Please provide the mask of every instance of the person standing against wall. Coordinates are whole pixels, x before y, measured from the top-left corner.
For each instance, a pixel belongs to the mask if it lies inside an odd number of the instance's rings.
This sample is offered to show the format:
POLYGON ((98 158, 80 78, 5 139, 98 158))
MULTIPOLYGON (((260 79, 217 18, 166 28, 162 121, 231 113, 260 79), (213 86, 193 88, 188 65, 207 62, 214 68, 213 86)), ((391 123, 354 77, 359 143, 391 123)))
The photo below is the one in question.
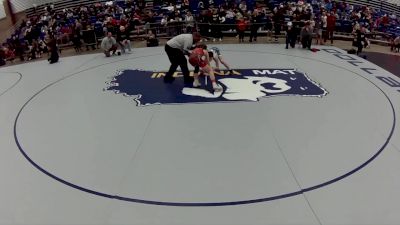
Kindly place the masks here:
POLYGON ((219 14, 217 9, 213 9, 212 11, 211 24, 211 28, 213 40, 214 43, 217 40, 222 41, 221 33, 222 35, 221 28, 221 23, 219 14))
POLYGON ((280 35, 283 20, 283 16, 282 11, 281 9, 277 9, 274 13, 273 18, 274 26, 275 34, 274 32, 275 38, 275 42, 279 41, 278 40, 278 35, 280 35))
POLYGON ((336 18, 334 14, 332 13, 328 13, 327 16, 327 35, 325 37, 324 42, 326 42, 327 38, 330 39, 332 45, 333 43, 333 33, 335 29, 336 23, 336 18))
POLYGON ((322 14, 321 19, 322 29, 322 33, 323 39, 324 41, 323 43, 324 45, 327 39, 327 16, 325 10, 322 14))
POLYGON ((304 48, 311 49, 312 37, 312 29, 314 29, 310 26, 310 22, 308 20, 305 24, 305 25, 301 30, 300 34, 302 46, 304 48))
POLYGON ((254 11, 251 16, 250 24, 250 37, 249 42, 252 42, 254 40, 256 43, 257 41, 258 31, 259 27, 259 23, 261 22, 259 18, 259 13, 256 11, 254 11))
POLYGON ((50 64, 52 64, 58 62, 59 58, 59 54, 57 44, 57 42, 54 36, 52 34, 48 43, 48 47, 50 51, 50 58, 48 60, 50 64))
POLYGON ((245 33, 246 27, 247 29, 247 24, 245 18, 243 17, 239 19, 237 25, 237 30, 239 39, 239 43, 244 42, 245 33))

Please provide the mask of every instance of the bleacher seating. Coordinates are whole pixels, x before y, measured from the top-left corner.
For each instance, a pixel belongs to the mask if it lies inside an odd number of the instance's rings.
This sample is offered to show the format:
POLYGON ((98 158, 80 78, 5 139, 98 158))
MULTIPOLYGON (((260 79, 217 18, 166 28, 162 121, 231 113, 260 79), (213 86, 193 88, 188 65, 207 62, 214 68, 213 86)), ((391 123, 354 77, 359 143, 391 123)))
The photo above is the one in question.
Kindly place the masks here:
MULTIPOLYGON (((97 3, 103 3, 108 1, 106 0, 60 0, 53 3, 52 3, 54 6, 54 10, 57 11, 62 11, 63 9, 72 8, 73 8, 80 5, 89 5, 97 3)), ((44 13, 45 13, 44 7, 49 5, 51 4, 44 4, 46 5, 41 5, 35 8, 31 8, 26 10, 25 12, 28 18, 36 15, 40 15, 44 13)))
MULTIPOLYGON (((141 19, 133 24, 130 39, 144 39, 148 28, 153 29, 158 38, 168 38, 172 36, 183 32, 186 27, 183 22, 174 22, 168 23, 170 27, 164 27, 160 25, 163 15, 172 13, 165 7, 168 3, 164 1, 144 0, 144 10, 140 12, 141 16, 146 16, 146 12, 152 11, 156 14, 152 19, 151 24, 141 19)), ((61 20, 57 19, 56 22, 58 26, 68 26, 66 30, 71 29, 80 16, 76 15, 66 19, 66 13, 62 13, 64 9, 73 9, 82 6, 92 5, 98 3, 104 4, 108 0, 60 0, 53 3, 54 10, 55 12, 64 14, 61 20)), ((400 7, 395 4, 379 0, 347 0, 345 2, 353 5, 356 11, 367 5, 375 9, 376 13, 372 15, 375 22, 386 13, 390 14, 394 13, 400 17, 400 7)), ((268 6, 266 12, 263 17, 259 19, 261 26, 260 35, 264 35, 270 33, 264 28, 268 20, 271 25, 271 18, 267 18, 272 11, 272 9, 282 3, 291 2, 297 2, 297 0, 246 0, 247 4, 247 9, 251 10, 256 7, 260 7, 268 6)), ((390 24, 380 25, 374 31, 368 34, 372 43, 387 43, 387 39, 388 35, 400 36, 400 25, 396 20, 391 20, 390 24)), ((355 21, 349 19, 349 14, 336 20, 336 31, 333 36, 338 39, 353 40, 352 32, 355 21)), ((87 20, 83 20, 86 23, 92 24, 98 41, 104 36, 104 16, 92 16, 95 14, 88 14, 87 20)), ((221 30, 224 35, 236 35, 236 19, 227 19, 220 25, 224 27, 221 30)), ((40 5, 35 9, 31 8, 26 11, 27 17, 33 17, 45 14, 45 5, 40 5)), ((108 28, 109 30, 116 31, 123 16, 117 9, 112 14, 113 26, 108 28)), ((194 16, 198 16, 201 10, 198 7, 198 0, 189 0, 189 6, 194 16)), ((312 4, 313 10, 317 19, 322 12, 318 4, 312 4)), ((113 2, 119 7, 126 8, 127 5, 125 0, 117 0, 113 2)), ((27 42, 23 34, 19 30, 13 34, 18 37, 22 42, 27 42)), ((357 22, 362 25, 372 26, 371 22, 360 18, 357 22)), ((283 25, 292 20, 292 16, 285 15, 283 25)), ((213 0, 216 5, 226 2, 225 0, 213 0)), ((60 45, 61 48, 71 46, 72 42, 60 45)), ((41 32, 39 38, 44 39, 45 32, 41 32)), ((184 18, 183 11, 181 11, 180 19, 184 18)), ((61 34, 71 36, 72 32, 61 34)), ((306 3, 312 3, 311 0, 305 0, 306 3)), ((204 0, 206 6, 209 2, 204 0)), ((249 13, 246 17, 252 17, 249 13)), ((178 0, 176 2, 182 2, 182 0, 178 0)), ((132 14, 131 17, 137 17, 132 14)), ((245 33, 249 33, 248 29, 245 33)))

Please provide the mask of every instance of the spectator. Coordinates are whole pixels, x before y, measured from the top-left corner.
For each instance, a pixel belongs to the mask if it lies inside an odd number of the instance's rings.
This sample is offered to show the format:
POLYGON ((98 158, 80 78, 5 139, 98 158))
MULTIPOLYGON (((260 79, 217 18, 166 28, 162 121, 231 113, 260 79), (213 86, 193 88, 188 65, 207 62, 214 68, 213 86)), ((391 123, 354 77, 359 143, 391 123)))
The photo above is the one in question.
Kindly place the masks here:
POLYGON ((327 15, 327 35, 325 36, 324 43, 325 43, 327 38, 329 38, 331 42, 332 45, 333 43, 333 33, 335 29, 336 23, 336 18, 333 14, 329 13, 327 15))
POLYGON ((160 32, 162 33, 167 32, 168 34, 167 30, 168 29, 167 27, 168 23, 168 19, 167 15, 162 15, 162 18, 160 24, 161 25, 160 32))
POLYGON ((91 25, 87 25, 86 30, 83 30, 82 33, 82 38, 86 46, 86 50, 89 51, 89 47, 90 47, 94 50, 96 49, 96 45, 97 41, 95 32, 91 25))
POLYGON ((211 31, 212 31, 213 42, 217 41, 215 40, 218 39, 219 41, 223 41, 222 40, 221 23, 219 15, 217 9, 213 9, 212 12, 212 13, 211 31))
POLYGON ((322 26, 321 22, 319 18, 315 18, 314 24, 313 28, 314 26, 314 32, 316 35, 316 42, 317 46, 319 44, 323 44, 322 35, 322 26))
POLYGON ((301 43, 300 34, 301 30, 304 26, 305 22, 304 24, 304 21, 297 21, 299 20, 295 17, 294 19, 293 17, 293 28, 291 29, 294 29, 298 37, 297 40, 298 38, 297 42, 298 41, 300 45, 301 43))
POLYGON ((198 25, 200 34, 204 37, 208 37, 209 32, 210 28, 210 18, 207 13, 209 12, 206 10, 202 10, 198 18, 198 25))
POLYGON ((247 29, 247 24, 245 20, 245 18, 240 18, 242 19, 239 19, 237 26, 237 30, 239 39, 239 43, 242 42, 244 42, 245 33, 246 27, 247 29))
POLYGON ((309 21, 308 20, 305 24, 305 25, 301 30, 300 36, 301 38, 302 47, 304 48, 311 49, 312 37, 312 28, 309 21))
POLYGON ((179 11, 177 9, 171 17, 169 23, 172 28, 173 28, 172 31, 173 34, 171 35, 178 35, 182 33, 183 20, 181 16, 179 11))
POLYGON ((390 50, 391 52, 395 52, 396 50, 394 41, 396 37, 394 34, 392 37, 391 35, 388 39, 390 44, 390 50))
POLYGON ((117 43, 114 37, 112 37, 112 33, 110 32, 108 32, 106 37, 103 38, 101 43, 101 47, 103 50, 106 57, 110 57, 112 52, 113 56, 116 53, 117 49, 117 43))
POLYGON ((292 21, 287 23, 286 40, 286 49, 288 49, 289 43, 292 48, 296 47, 295 46, 295 45, 297 38, 297 32, 293 27, 292 21))
POLYGON ((354 26, 354 30, 353 33, 355 34, 355 38, 353 42, 353 46, 357 47, 357 51, 356 54, 358 55, 363 52, 362 51, 364 44, 366 40, 365 39, 365 28, 360 26, 361 25, 357 24, 354 26))
POLYGON ((39 54, 39 58, 42 57, 42 54, 47 53, 48 53, 48 48, 46 44, 43 40, 39 40, 38 44, 39 54))
POLYGON ((235 25, 234 24, 236 23, 235 19, 235 15, 232 9, 228 9, 225 14, 226 23, 228 24, 227 29, 231 31, 231 32, 235 29, 235 25))
POLYGON ((39 51, 38 47, 38 43, 37 40, 33 40, 32 43, 31 47, 30 45, 29 47, 29 51, 28 60, 33 60, 37 58, 37 55, 39 51))
POLYGON ((238 10, 235 11, 235 16, 237 20, 239 20, 243 18, 244 16, 245 15, 238 10))
POLYGON ((194 19, 190 11, 188 11, 185 16, 185 20, 184 20, 186 24, 186 33, 192 33, 194 26, 194 19))
POLYGON ((4 47, 3 49, 1 46, 0 51, 0 66, 2 66, 6 64, 6 60, 4 47))
POLYGON ((381 24, 385 27, 389 26, 389 18, 386 13, 381 19, 381 24))
MULTIPOLYGON (((304 1, 281 3, 274 10, 273 17, 265 16, 265 9, 257 5, 253 11, 254 0, 217 0, 213 1, 207 0, 196 1, 184 0, 176 5, 176 1, 166 1, 154 1, 154 5, 164 5, 169 17, 165 17, 161 20, 163 26, 169 25, 170 35, 193 31, 194 25, 194 15, 188 10, 195 9, 198 1, 200 9, 200 15, 196 20, 199 29, 202 34, 217 39, 222 39, 222 30, 232 30, 236 27, 239 33, 239 22, 246 28, 246 22, 242 23, 242 18, 250 19, 250 41, 256 40, 258 28, 256 24, 265 21, 265 28, 268 34, 274 24, 275 30, 275 39, 279 35, 285 20, 293 21, 292 29, 297 31, 298 38, 301 29, 305 21, 315 18, 315 32, 318 36, 317 43, 322 43, 319 39, 323 36, 323 42, 329 39, 333 42, 333 32, 335 28, 335 20, 353 20, 350 22, 363 24, 365 29, 385 32, 395 27, 399 24, 397 16, 392 12, 387 14, 375 10, 367 5, 362 7, 349 5, 344 1, 337 2, 330 0, 311 0, 312 6, 304 1), (227 26, 220 26, 226 20, 227 26), (181 11, 185 11, 183 19, 181 11), (321 29, 325 30, 321 36, 321 29), (322 12, 321 17, 318 12, 322 12)), ((57 41, 68 45, 72 41, 78 52, 80 47, 79 39, 83 39, 87 45, 89 39, 96 38, 88 38, 86 32, 82 32, 82 27, 94 26, 95 34, 101 38, 109 32, 116 33, 118 40, 119 27, 123 26, 128 30, 135 30, 137 34, 145 34, 143 27, 144 22, 148 23, 150 29, 160 11, 145 13, 136 6, 144 7, 145 0, 136 1, 126 0, 123 8, 113 1, 106 3, 96 3, 88 6, 84 5, 56 12, 49 6, 44 14, 23 21, 11 41, 11 47, 18 57, 24 60, 25 52, 29 47, 28 59, 35 58, 32 52, 36 52, 36 57, 45 52, 47 47, 43 47, 43 42, 34 43, 43 38, 47 33, 52 34, 57 41), (36 51, 31 51, 35 47, 36 51)), ((367 45, 368 39, 363 40, 363 48, 367 45)), ((348 29, 345 25, 342 29, 351 32, 352 28, 348 29)), ((244 33, 240 32, 240 36, 244 38, 244 33)), ((98 40, 89 42, 95 44, 98 40)), ((158 16, 163 18, 163 13, 158 16)), ((164 32, 160 28, 159 32, 164 32)))
POLYGON ((130 53, 131 51, 131 46, 130 35, 130 31, 123 26, 120 26, 120 28, 118 32, 117 33, 117 38, 116 40, 117 42, 120 46, 122 53, 125 53, 126 48, 130 53))
POLYGON ((278 35, 280 35, 281 28, 283 20, 283 17, 282 10, 275 10, 276 12, 274 14, 273 19, 274 23, 275 37, 275 41, 278 41, 278 35))
POLYGON ((18 40, 17 36, 13 36, 12 41, 13 49, 14 47, 16 56, 20 58, 20 61, 24 61, 25 60, 24 55, 24 51, 25 47, 23 43, 21 43, 19 39, 18 40))
POLYGON ((224 29, 224 31, 228 29, 230 27, 225 26, 226 20, 226 13, 224 9, 222 8, 220 8, 218 13, 219 17, 220 25, 220 29, 221 31, 220 36, 221 40, 223 37, 222 32, 224 29))
POLYGON ((327 35, 327 16, 325 10, 322 14, 321 18, 322 32, 323 40, 324 40, 323 44, 325 44, 327 37, 328 33, 327 35))
POLYGON ((15 53, 9 46, 5 45, 4 44, 2 49, 4 54, 4 59, 5 61, 9 61, 13 62, 15 58, 15 53))
POLYGON ((72 43, 73 41, 74 48, 77 53, 82 51, 81 47, 82 45, 81 39, 81 35, 80 32, 81 34, 80 28, 76 27, 73 30, 72 37, 73 35, 72 39, 72 43))
POLYGON ((239 5, 239 8, 242 14, 246 13, 247 11, 247 6, 246 1, 242 1, 239 5))
POLYGON ((257 42, 258 30, 260 26, 261 20, 258 11, 255 10, 252 14, 251 16, 250 23, 250 37, 249 42, 252 42, 254 40, 256 42, 257 42))
POLYGON ((50 64, 57 63, 59 59, 59 53, 56 40, 54 36, 50 36, 50 39, 48 43, 48 47, 50 51, 50 58, 48 60, 50 64))
POLYGON ((60 32, 61 34, 61 42, 64 43, 68 43, 70 40, 70 36, 72 33, 71 28, 65 24, 61 24, 60 32))
POLYGON ((189 4, 190 4, 189 0, 184 0, 183 2, 182 9, 187 10, 189 9, 189 4))
POLYGON ((272 41, 272 31, 273 25, 272 20, 273 14, 269 14, 266 18, 265 27, 265 31, 266 29, 268 39, 266 40, 271 41, 272 41))
POLYGON ((397 19, 396 12, 393 12, 389 17, 390 19, 395 20, 397 19))
POLYGON ((146 40, 147 38, 147 47, 154 47, 159 45, 159 42, 152 30, 148 30, 147 36, 146 40))
POLYGON ((393 45, 392 48, 393 46, 393 51, 398 52, 400 51, 400 36, 396 37, 393 41, 393 45))

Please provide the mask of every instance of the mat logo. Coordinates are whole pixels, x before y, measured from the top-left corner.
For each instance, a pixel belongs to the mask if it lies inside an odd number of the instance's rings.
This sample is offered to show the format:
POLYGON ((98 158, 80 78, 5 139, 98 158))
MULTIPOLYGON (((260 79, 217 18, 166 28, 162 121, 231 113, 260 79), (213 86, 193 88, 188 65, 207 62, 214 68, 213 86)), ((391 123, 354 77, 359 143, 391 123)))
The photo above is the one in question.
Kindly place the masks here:
POLYGON ((196 103, 221 102, 258 101, 263 97, 278 96, 299 96, 322 97, 326 95, 327 91, 304 74, 293 69, 244 69, 233 71, 233 74, 222 71, 217 74, 218 84, 223 87, 223 92, 213 92, 210 82, 206 82, 206 78, 201 75, 200 79, 203 84, 202 88, 183 87, 183 78, 178 72, 173 75, 178 78, 171 84, 165 84, 162 79, 165 73, 136 70, 122 70, 108 82, 108 86, 105 90, 132 97, 136 101, 138 106, 142 106, 158 104, 173 104, 196 103))

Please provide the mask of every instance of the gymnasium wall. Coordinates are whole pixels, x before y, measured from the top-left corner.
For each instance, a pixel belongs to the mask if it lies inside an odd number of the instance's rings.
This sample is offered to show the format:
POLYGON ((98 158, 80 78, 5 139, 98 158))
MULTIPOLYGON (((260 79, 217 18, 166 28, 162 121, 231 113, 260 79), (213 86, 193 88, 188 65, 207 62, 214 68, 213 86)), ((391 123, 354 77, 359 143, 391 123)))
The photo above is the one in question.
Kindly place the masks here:
POLYGON ((44 7, 42 5, 54 2, 61 1, 59 0, 10 0, 13 10, 14 13, 25 11, 25 10, 33 7, 33 4, 35 4, 40 7, 44 7))
POLYGON ((1 0, 0 5, 0 19, 2 19, 6 17, 6 15, 3 2, 1 0))

